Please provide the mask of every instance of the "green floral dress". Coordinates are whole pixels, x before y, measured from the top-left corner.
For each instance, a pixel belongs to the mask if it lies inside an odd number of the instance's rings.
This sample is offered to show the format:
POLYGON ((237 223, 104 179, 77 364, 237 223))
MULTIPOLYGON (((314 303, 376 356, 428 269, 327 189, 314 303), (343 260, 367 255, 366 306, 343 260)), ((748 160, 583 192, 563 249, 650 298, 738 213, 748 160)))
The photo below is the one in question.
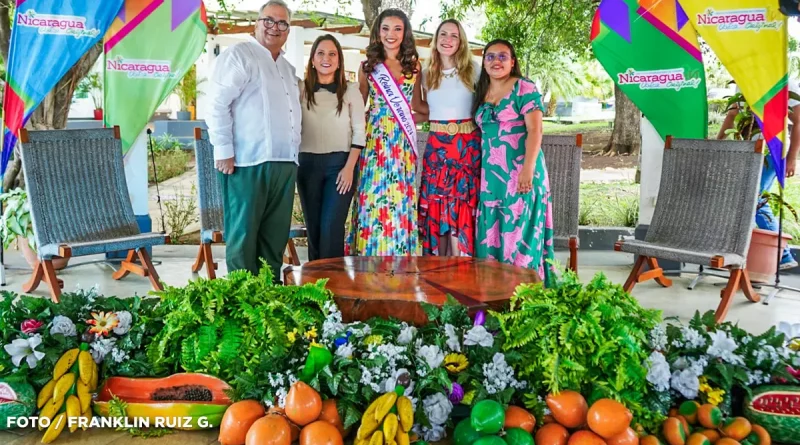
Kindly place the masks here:
POLYGON ((546 261, 554 258, 553 241, 553 220, 549 181, 543 151, 539 151, 534 171, 533 191, 522 194, 517 192, 518 178, 524 163, 527 132, 524 116, 536 110, 542 110, 541 95, 533 82, 521 77, 510 91, 496 106, 486 102, 478 108, 475 119, 482 132, 481 186, 476 229, 476 256, 480 258, 490 258, 506 263, 537 270, 545 285, 552 285, 554 276, 551 267, 546 261))

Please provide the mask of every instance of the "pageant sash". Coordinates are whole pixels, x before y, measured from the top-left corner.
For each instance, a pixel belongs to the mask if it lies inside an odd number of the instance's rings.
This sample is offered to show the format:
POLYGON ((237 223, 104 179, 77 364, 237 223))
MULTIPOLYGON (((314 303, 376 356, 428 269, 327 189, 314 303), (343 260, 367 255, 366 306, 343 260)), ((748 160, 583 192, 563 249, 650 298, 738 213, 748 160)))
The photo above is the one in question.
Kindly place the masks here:
POLYGON ((370 75, 378 90, 389 106, 397 122, 400 126, 411 145, 415 156, 417 152, 416 126, 412 116, 411 107, 388 69, 382 62, 375 66, 374 71, 370 75))

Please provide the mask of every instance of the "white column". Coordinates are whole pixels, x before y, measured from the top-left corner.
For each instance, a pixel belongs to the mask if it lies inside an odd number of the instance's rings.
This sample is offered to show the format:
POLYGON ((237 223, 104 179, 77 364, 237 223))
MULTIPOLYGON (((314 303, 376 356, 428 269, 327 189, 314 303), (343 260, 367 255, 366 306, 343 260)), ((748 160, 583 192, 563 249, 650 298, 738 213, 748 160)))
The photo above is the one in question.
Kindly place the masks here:
POLYGON ((284 56, 295 68, 297 77, 304 80, 305 62, 305 38, 304 34, 305 28, 297 26, 292 26, 286 43, 284 47, 285 52, 284 56))
POLYGON ((649 225, 652 219, 654 212, 659 189, 662 167, 664 144, 663 140, 650 122, 646 118, 642 117, 640 126, 642 138, 640 165, 641 170, 640 193, 639 225, 649 225))
POLYGON ((149 216, 148 192, 147 136, 145 128, 137 138, 124 158, 124 164, 126 180, 133 209, 135 215, 140 216, 149 216))
POLYGON ((218 41, 217 36, 211 35, 207 39, 206 51, 201 55, 196 63, 197 69, 197 80, 205 79, 205 81, 197 85, 197 95, 196 120, 202 120, 205 118, 209 103, 210 80, 211 76, 217 56, 214 52, 218 51, 218 41))

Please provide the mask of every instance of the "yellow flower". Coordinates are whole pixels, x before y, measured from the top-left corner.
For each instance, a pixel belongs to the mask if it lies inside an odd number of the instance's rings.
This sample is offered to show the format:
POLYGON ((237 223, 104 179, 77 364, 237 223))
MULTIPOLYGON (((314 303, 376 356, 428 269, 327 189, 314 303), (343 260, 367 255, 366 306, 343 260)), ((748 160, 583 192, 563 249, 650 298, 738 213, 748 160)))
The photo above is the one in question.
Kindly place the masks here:
POLYGON ((296 328, 291 332, 287 333, 287 338, 292 345, 296 340, 298 332, 296 328))
POLYGON ((372 345, 370 344, 378 345, 382 344, 382 340, 383 340, 381 335, 370 335, 363 340, 364 345, 372 345))
POLYGON ((89 331, 101 336, 106 335, 119 324, 119 320, 117 316, 114 312, 102 312, 98 313, 92 312, 91 314, 93 318, 87 321, 87 323, 94 326, 89 331))
POLYGON ((317 338, 317 332, 316 327, 312 327, 310 330, 306 331, 305 336, 306 339, 313 339, 317 338))
POLYGON ((322 348, 323 346, 315 341, 316 340, 312 340, 311 345, 310 343, 309 350, 312 347, 320 347, 322 348))
POLYGON ((476 394, 476 390, 470 390, 464 394, 464 396, 461 402, 461 404, 467 405, 471 405, 474 398, 476 394))
POLYGON ((800 339, 794 339, 789 343, 788 348, 794 351, 800 351, 800 339))
POLYGON ((462 354, 450 353, 445 357, 444 361, 444 365, 448 372, 455 374, 459 373, 467 368, 469 363, 466 357, 462 354))

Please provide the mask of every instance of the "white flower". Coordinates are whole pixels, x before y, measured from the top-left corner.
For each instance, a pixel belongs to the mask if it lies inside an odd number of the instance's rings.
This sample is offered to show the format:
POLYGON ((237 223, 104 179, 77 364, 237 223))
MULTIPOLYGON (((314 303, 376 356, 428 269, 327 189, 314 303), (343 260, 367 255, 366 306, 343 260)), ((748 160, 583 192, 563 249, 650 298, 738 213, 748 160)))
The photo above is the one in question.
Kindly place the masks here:
POLYGON ((132 321, 132 315, 127 311, 121 311, 116 313, 117 317, 119 321, 117 326, 113 330, 114 333, 120 336, 124 335, 130 330, 132 321))
POLYGON ((417 331, 417 328, 413 326, 409 326, 407 323, 403 322, 401 331, 397 339, 397 343, 400 345, 407 345, 411 343, 417 331))
POLYGON ((64 316, 58 315, 53 318, 51 327, 49 331, 51 335, 61 334, 65 336, 76 336, 77 334, 75 324, 69 318, 64 316))
POLYGON ((650 354, 648 361, 650 366, 647 375, 647 381, 651 383, 658 392, 668 391, 670 387, 670 379, 671 377, 669 365, 661 352, 655 351, 650 354))
POLYGON ((436 393, 427 397, 423 401, 423 410, 430 423, 436 425, 444 425, 448 420, 453 407, 452 403, 446 395, 442 393, 436 393))
POLYGON ((770 365, 774 366, 780 361, 780 357, 777 350, 772 346, 766 345, 754 351, 755 357, 755 362, 756 366, 760 366, 764 361, 768 361, 770 365))
POLYGON ((363 324, 364 325, 360 328, 350 327, 350 331, 351 331, 353 336, 357 338, 361 338, 370 335, 371 331, 371 329, 369 325, 363 324))
POLYGON ((686 369, 682 370, 677 370, 672 374, 671 383, 671 387, 678 392, 684 397, 691 400, 697 398, 699 387, 699 380, 697 375, 693 373, 691 369, 686 369))
POLYGON ((45 356, 45 352, 36 351, 36 348, 42 343, 41 334, 35 334, 27 338, 18 338, 12 341, 11 343, 4 346, 5 351, 12 357, 12 362, 15 367, 19 367, 23 359, 25 359, 30 369, 36 368, 38 361, 42 360, 45 356))
POLYGON ((446 431, 444 425, 434 424, 429 428, 416 423, 412 429, 412 430, 417 436, 422 437, 424 441, 431 442, 438 442, 446 437, 446 431))
POLYGON ((441 365, 444 359, 444 353, 440 350, 438 346, 434 345, 427 345, 421 347, 417 353, 418 357, 423 359, 431 370, 436 368, 441 365))
POLYGON ((710 334, 712 343, 707 352, 709 356, 722 359, 727 362, 736 365, 744 365, 744 361, 740 356, 732 353, 737 349, 738 346, 734 340, 724 331, 719 330, 710 334))
POLYGON ((769 382, 770 379, 768 375, 766 375, 760 370, 756 370, 752 372, 747 371, 748 381, 747 385, 750 386, 760 385, 760 384, 769 382))
POLYGON ((694 329, 686 326, 682 326, 681 329, 682 335, 685 341, 686 346, 690 348, 697 349, 702 347, 706 345, 706 339, 701 333, 694 329))
POLYGON ((345 328, 342 322, 342 315, 337 306, 334 302, 329 302, 324 305, 324 310, 327 314, 326 318, 323 324, 323 329, 322 338, 327 340, 332 339, 345 330, 345 328))
POLYGON ((666 348, 668 338, 667 340, 666 328, 662 325, 658 325, 651 331, 650 336, 650 348, 657 350, 662 350, 666 348))
POLYGON ((457 333, 455 327, 450 324, 445 324, 445 332, 447 339, 446 344, 450 351, 457 352, 461 352, 461 348, 458 334, 457 333))
POLYGON ((779 322, 777 330, 785 335, 785 340, 788 344, 794 338, 800 337, 800 323, 791 324, 787 322, 779 322))
POLYGON ((517 389, 523 389, 527 386, 525 381, 520 382, 515 379, 513 369, 507 363, 503 354, 498 352, 494 354, 492 362, 483 365, 484 379, 483 384, 489 394, 493 394, 501 392, 510 387, 517 389))
POLYGON ((350 343, 345 343, 336 348, 335 355, 339 357, 351 359, 353 355, 354 351, 354 346, 350 343))
POLYGON ((90 347, 92 356, 95 362, 98 364, 102 363, 107 355, 112 351, 117 340, 116 338, 101 338, 93 342, 90 347))
POLYGON ((479 345, 483 347, 492 347, 494 338, 493 338, 492 334, 487 331, 484 326, 481 325, 477 326, 473 326, 465 335, 464 345, 470 346, 473 345, 479 345))
POLYGON ((116 347, 112 349, 111 354, 112 358, 115 363, 120 363, 127 359, 129 359, 129 355, 123 350, 116 348, 116 347))

